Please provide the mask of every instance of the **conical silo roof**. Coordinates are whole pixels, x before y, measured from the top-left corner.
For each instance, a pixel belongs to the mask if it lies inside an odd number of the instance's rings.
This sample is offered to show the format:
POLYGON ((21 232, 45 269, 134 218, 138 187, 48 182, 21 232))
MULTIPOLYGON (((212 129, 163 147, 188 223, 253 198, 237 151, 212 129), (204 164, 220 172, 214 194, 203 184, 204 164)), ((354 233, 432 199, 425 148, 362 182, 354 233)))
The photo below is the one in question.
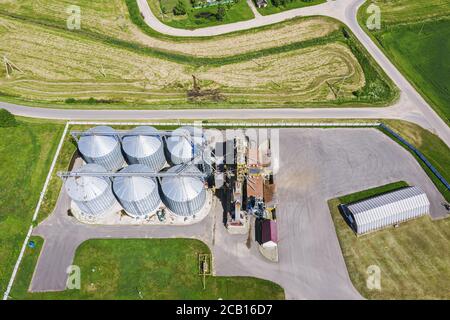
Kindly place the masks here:
MULTIPOLYGON (((120 200, 125 200, 130 202, 134 201, 138 201, 146 198, 152 195, 158 187, 157 183, 155 178, 142 176, 129 176, 125 177, 122 176, 114 178, 113 188, 114 192, 119 199, 120 200)), ((151 169, 144 165, 139 164, 135 164, 126 167, 119 172, 126 173, 152 173, 151 169)))
MULTIPOLYGON (((79 177, 69 177, 65 183, 65 186, 67 193, 72 200, 84 202, 89 201, 96 199, 102 195, 107 192, 110 185, 110 180, 104 177, 84 176, 79 177)), ((92 172, 107 172, 106 169, 99 165, 95 164, 87 164, 82 167, 74 171, 83 173, 92 172)))
MULTIPOLYGON (((198 195, 204 191, 204 184, 203 180, 199 177, 186 177, 180 176, 178 177, 166 177, 162 179, 161 186, 164 196, 174 201, 179 202, 186 202, 195 199, 198 195)), ((196 166, 190 165, 184 172, 196 173, 200 173, 200 170, 196 166)), ((169 169, 167 172, 175 172, 181 168, 180 164, 169 169)))
POLYGON ((188 126, 184 126, 175 130, 171 136, 167 140, 167 149, 171 158, 170 160, 175 164, 179 164, 190 160, 196 156, 198 151, 198 147, 203 144, 203 138, 202 131, 193 127, 188 126))
POLYGON ((92 135, 83 136, 79 139, 78 146, 81 153, 85 156, 91 158, 98 158, 103 157, 113 152, 119 143, 117 137, 108 135, 101 135, 102 132, 109 133, 115 133, 114 129, 108 126, 98 126, 88 130, 92 135))
POLYGON ((128 162, 130 164, 143 164, 155 171, 160 171, 165 166, 166 162, 163 142, 160 136, 156 135, 151 135, 158 131, 155 128, 147 126, 142 126, 134 129, 126 136, 122 138, 122 146, 128 162))

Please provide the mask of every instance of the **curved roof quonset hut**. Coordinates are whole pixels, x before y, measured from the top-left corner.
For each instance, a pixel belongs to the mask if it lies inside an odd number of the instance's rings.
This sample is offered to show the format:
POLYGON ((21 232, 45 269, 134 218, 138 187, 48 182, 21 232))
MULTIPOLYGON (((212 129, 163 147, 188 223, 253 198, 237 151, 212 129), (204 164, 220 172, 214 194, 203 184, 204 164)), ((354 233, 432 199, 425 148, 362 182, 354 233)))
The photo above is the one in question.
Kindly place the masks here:
MULTIPOLYGON (((201 210, 205 204, 206 200, 206 192, 203 179, 199 177, 184 177, 181 176, 177 177, 164 177, 161 183, 161 187, 163 194, 163 201, 172 212, 180 216, 192 216, 201 210)), ((192 165, 183 172, 200 173, 199 169, 192 165)), ((171 168, 166 172, 176 172, 180 167, 180 165, 171 168)))
POLYGON ((351 226, 357 234, 362 234, 389 226, 429 213, 430 203, 425 193, 417 186, 404 188, 365 200, 343 206, 344 213, 351 226))
POLYGON ((141 126, 133 129, 130 133, 130 135, 124 136, 122 140, 122 147, 129 164, 141 164, 145 165, 154 171, 160 171, 166 163, 164 152, 164 145, 160 136, 156 135, 151 135, 158 131, 154 128, 149 126, 141 126))
MULTIPOLYGON (((131 216, 137 218, 145 218, 151 213, 158 209, 161 203, 157 182, 155 178, 136 175, 137 176, 121 176, 113 178, 113 190, 119 202, 127 213, 131 216)), ((155 172, 146 166, 141 164, 135 164, 126 167, 119 172, 125 173, 150 173, 155 172)))
MULTIPOLYGON (((69 177, 65 183, 65 188, 68 195, 76 204, 83 214, 93 217, 101 216, 104 212, 116 204, 116 200, 113 194, 110 179, 106 177, 81 176, 79 177, 69 177)), ((74 171, 86 173, 93 172, 107 172, 106 169, 96 164, 87 164, 82 167, 74 171)))
POLYGON ((88 163, 94 163, 102 166, 109 171, 116 171, 123 166, 124 162, 118 137, 113 135, 115 130, 107 126, 98 126, 88 130, 89 135, 85 135, 80 138, 78 144, 78 148, 84 159, 88 163), (108 135, 102 135, 102 133, 108 133, 108 135))

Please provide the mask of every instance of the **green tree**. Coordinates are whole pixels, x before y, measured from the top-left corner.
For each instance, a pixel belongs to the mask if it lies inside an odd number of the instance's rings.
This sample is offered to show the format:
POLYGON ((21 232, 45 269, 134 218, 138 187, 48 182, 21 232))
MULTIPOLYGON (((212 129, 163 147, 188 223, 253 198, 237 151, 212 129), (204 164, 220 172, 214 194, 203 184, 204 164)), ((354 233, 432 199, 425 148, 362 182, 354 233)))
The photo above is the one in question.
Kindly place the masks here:
POLYGON ((4 109, 0 109, 0 127, 12 127, 17 126, 17 122, 13 114, 11 114, 8 110, 4 109))
POLYGON ((217 9, 216 18, 217 20, 222 21, 224 19, 226 12, 226 10, 224 6, 220 5, 219 5, 217 9))
POLYGON ((179 0, 175 7, 173 9, 173 14, 178 16, 179 15, 184 15, 186 14, 186 10, 184 2, 181 0, 179 0))

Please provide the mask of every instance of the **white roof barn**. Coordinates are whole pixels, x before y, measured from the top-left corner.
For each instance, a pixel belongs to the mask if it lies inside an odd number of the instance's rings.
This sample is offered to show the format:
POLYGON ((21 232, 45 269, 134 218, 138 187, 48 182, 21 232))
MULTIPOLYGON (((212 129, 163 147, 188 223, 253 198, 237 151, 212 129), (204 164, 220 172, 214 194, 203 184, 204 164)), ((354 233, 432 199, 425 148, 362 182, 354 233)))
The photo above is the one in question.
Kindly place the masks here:
POLYGON ((362 234, 388 226, 394 225, 398 223, 418 217, 429 213, 430 203, 425 193, 417 186, 404 188, 365 200, 343 206, 343 210, 348 222, 357 234, 362 234))

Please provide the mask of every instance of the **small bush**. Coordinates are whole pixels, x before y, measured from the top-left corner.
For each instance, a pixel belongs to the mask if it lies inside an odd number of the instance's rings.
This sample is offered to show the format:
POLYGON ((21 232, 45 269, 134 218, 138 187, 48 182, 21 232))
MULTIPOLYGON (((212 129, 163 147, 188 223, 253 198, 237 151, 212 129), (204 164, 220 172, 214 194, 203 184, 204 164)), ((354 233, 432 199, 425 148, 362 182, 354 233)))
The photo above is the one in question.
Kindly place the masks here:
POLYGON ((0 109, 0 127, 13 127, 17 126, 17 121, 14 116, 14 115, 9 112, 8 110, 4 109, 0 109))
POLYGON ((173 14, 178 16, 179 15, 184 15, 186 14, 186 10, 184 2, 181 0, 179 0, 175 7, 173 9, 173 14))

